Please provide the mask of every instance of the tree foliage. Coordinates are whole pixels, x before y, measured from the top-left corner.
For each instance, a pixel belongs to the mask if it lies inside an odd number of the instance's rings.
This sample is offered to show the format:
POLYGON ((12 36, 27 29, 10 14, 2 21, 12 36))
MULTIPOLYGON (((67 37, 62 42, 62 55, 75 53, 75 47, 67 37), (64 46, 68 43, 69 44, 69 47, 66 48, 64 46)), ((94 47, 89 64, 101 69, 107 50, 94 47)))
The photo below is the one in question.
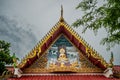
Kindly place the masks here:
POLYGON ((1 41, 0 39, 0 74, 2 74, 2 72, 6 70, 5 67, 6 64, 10 64, 13 63, 12 56, 11 58, 10 52, 10 48, 9 50, 10 45, 11 44, 4 41, 1 41))
POLYGON ((78 5, 76 8, 76 9, 80 9, 84 12, 84 16, 83 14, 82 18, 77 19, 73 24, 74 27, 78 27, 82 25, 84 27, 83 29, 83 33, 88 29, 90 29, 94 31, 95 32, 96 32, 101 28, 103 27, 103 29, 104 27, 107 33, 108 33, 106 37, 101 40, 101 44, 106 45, 107 45, 107 48, 108 50, 112 47, 117 44, 120 44, 120 0, 106 0, 102 1, 105 3, 101 4, 101 7, 98 3, 98 0, 82 0, 78 5))

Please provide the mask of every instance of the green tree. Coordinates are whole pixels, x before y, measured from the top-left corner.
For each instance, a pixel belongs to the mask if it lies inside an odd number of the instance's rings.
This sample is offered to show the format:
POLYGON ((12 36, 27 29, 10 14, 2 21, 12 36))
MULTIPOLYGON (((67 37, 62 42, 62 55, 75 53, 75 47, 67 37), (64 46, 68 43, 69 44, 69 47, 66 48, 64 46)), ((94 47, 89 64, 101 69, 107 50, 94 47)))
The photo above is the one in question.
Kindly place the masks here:
POLYGON ((88 29, 90 29, 94 31, 96 34, 100 28, 104 28, 108 34, 107 35, 106 37, 101 40, 101 44, 105 45, 107 46, 107 50, 109 50, 109 49, 117 44, 120 44, 120 0, 105 0, 102 2, 104 3, 100 5, 99 6, 98 1, 102 1, 100 0, 82 0, 78 5, 76 8, 77 9, 81 9, 84 13, 84 15, 80 18, 76 20, 73 24, 74 28, 75 27, 83 26, 84 27, 83 29, 83 33, 88 29))
POLYGON ((10 48, 10 43, 0 40, 0 76, 3 72, 4 71, 6 70, 5 67, 6 64, 10 64, 13 63, 13 60, 11 56, 10 55, 10 51, 9 46, 10 48))

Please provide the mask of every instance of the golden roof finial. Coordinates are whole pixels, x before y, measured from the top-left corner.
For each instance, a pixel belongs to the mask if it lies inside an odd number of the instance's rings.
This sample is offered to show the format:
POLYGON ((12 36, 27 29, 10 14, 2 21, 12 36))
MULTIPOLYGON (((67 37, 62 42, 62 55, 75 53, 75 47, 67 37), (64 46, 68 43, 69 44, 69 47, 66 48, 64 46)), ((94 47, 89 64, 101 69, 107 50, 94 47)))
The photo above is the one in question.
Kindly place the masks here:
POLYGON ((61 17, 63 17, 63 6, 61 4, 61 17))
POLYGON ((64 21, 63 16, 63 6, 61 4, 61 13, 60 22, 63 22, 64 21))

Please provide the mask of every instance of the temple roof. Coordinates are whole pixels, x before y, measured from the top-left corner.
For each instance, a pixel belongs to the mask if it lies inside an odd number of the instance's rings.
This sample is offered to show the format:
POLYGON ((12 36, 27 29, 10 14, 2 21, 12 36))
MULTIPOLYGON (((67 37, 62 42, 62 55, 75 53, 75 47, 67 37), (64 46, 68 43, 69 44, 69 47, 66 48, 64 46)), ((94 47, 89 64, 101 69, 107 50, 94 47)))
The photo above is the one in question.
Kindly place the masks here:
POLYGON ((36 76, 31 75, 33 76, 23 76, 20 78, 11 78, 7 80, 42 80, 40 79, 45 80, 120 80, 116 78, 107 78, 102 75, 59 75, 61 74, 57 75, 48 75, 50 74, 46 75, 42 76, 43 75, 39 76, 38 75, 36 76))
POLYGON ((28 53, 29 54, 25 56, 25 59, 24 57, 19 65, 19 68, 23 69, 28 67, 37 59, 43 54, 45 53, 45 52, 58 37, 58 36, 63 35, 67 37, 71 43, 73 43, 77 49, 81 51, 83 55, 87 58, 95 65, 102 69, 106 69, 108 65, 108 64, 101 55, 90 46, 76 31, 75 33, 75 30, 67 24, 63 17, 63 9, 61 5, 61 15, 59 20, 52 28, 44 37, 41 41, 39 41, 37 45, 28 53))

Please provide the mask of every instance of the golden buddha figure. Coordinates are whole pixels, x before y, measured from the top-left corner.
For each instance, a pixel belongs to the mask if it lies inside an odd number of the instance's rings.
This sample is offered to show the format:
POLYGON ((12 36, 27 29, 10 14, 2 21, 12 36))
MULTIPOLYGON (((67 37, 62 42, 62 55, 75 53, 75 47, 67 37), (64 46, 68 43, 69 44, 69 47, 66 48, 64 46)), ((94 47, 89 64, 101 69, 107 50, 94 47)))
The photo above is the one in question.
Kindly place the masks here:
POLYGON ((61 48, 59 52, 60 53, 59 56, 58 61, 60 62, 60 66, 61 68, 65 68, 66 67, 65 63, 68 62, 68 58, 66 57, 65 50, 64 48, 61 48))
POLYGON ((68 58, 66 57, 65 50, 64 48, 61 48, 59 52, 60 53, 59 56, 58 61, 68 61, 68 58))

